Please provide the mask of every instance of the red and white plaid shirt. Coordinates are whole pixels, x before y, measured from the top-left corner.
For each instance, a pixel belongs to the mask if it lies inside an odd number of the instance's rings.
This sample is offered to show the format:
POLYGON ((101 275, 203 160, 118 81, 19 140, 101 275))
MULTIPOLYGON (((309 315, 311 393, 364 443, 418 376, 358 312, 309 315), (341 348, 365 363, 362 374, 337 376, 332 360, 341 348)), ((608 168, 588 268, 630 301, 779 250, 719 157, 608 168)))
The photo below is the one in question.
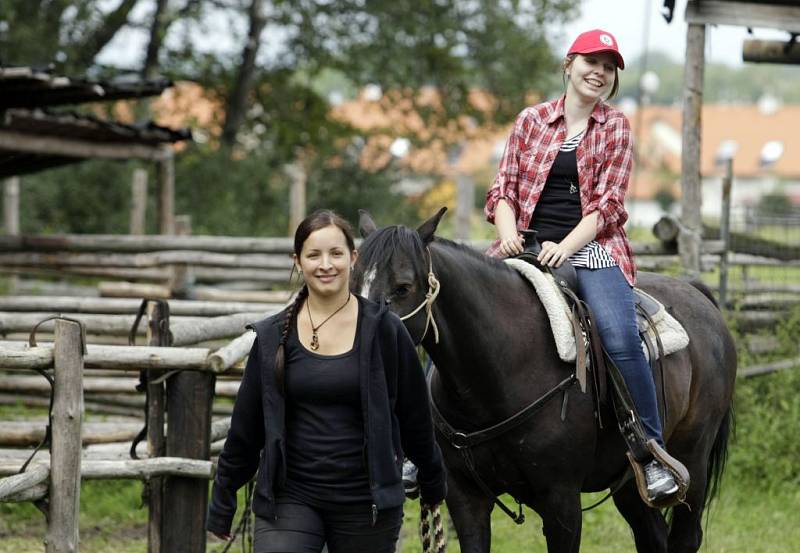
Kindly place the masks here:
MULTIPOLYGON (((623 206, 632 167, 632 139, 629 121, 621 112, 600 101, 591 113, 585 134, 576 151, 582 216, 598 212, 596 240, 614 259, 631 285, 635 284, 636 269, 631 248, 623 226, 629 216, 623 206)), ((566 138, 566 126, 564 114, 564 96, 558 99, 526 108, 518 116, 508 141, 494 182, 487 193, 485 211, 488 222, 494 223, 496 206, 500 199, 505 199, 515 212, 518 230, 527 229, 559 149, 566 138)), ((487 256, 502 257, 498 238, 487 251, 487 256)))

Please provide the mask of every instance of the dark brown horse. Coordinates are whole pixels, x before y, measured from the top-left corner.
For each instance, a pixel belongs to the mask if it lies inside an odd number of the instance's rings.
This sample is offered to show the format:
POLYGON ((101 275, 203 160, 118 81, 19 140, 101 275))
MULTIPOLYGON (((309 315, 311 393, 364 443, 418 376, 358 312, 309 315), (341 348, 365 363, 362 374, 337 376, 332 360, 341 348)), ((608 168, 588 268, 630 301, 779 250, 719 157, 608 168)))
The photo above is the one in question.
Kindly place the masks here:
MULTIPOLYGON (((443 210, 416 230, 397 225, 378 230, 368 215, 362 216, 361 231, 365 238, 354 275, 354 289, 373 300, 386 302, 401 317, 418 311, 404 320, 411 335, 426 349, 436 366, 431 382, 432 399, 450 425, 465 432, 483 429, 503 420, 545 395, 571 374, 574 368, 559 359, 545 310, 527 282, 505 264, 450 241, 433 237, 443 210), (429 281, 430 270, 439 282, 429 281)), ((692 478, 685 504, 675 507, 669 524, 660 511, 646 506, 630 480, 613 495, 615 505, 632 528, 639 553, 697 552, 702 539, 701 517, 723 470, 732 415, 731 406, 736 368, 734 341, 706 287, 651 273, 638 273, 638 286, 659 299, 684 326, 690 337, 690 346, 664 359, 667 412, 664 431, 668 451, 686 465, 692 478)), ((609 407, 601 410, 602 429, 597 426, 591 389, 585 394, 572 385, 563 422, 561 400, 548 402, 524 423, 470 450, 479 477, 494 495, 509 494, 541 515, 549 553, 579 552, 582 515, 580 493, 608 490, 626 471, 625 447, 609 407)), ((490 514, 495 503, 466 466, 465 458, 439 431, 438 436, 449 472, 447 502, 463 553, 487 553, 490 549, 490 514)))

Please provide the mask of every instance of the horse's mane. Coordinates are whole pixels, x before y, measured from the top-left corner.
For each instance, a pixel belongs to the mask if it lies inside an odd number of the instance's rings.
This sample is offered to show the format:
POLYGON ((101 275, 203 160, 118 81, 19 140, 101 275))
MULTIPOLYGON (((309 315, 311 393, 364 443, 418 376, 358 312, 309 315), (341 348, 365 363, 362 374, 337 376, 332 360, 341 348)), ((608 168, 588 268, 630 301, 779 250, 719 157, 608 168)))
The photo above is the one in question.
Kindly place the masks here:
MULTIPOLYGON (((425 245, 416 230, 402 225, 395 225, 382 228, 372 233, 364 240, 359 251, 361 261, 367 267, 381 267, 388 263, 395 251, 407 251, 416 259, 422 259, 425 251, 425 245)), ((434 243, 459 252, 475 260, 501 270, 512 271, 507 265, 498 259, 487 256, 470 246, 440 237, 434 237, 434 243)))

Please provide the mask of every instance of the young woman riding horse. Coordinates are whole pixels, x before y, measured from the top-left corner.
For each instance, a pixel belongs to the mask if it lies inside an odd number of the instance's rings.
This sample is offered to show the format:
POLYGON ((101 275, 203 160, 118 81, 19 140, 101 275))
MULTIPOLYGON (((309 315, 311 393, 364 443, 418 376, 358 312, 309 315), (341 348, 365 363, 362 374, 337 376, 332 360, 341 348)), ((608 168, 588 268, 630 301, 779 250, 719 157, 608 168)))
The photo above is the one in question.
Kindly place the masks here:
POLYGON ((664 304, 692 338, 687 347, 663 358, 657 383, 666 398, 663 434, 672 454, 685 464, 692 479, 684 502, 674 507, 670 525, 660 511, 644 504, 634 481, 622 479, 630 467, 625 455, 626 447, 608 402, 600 403, 601 428, 596 417, 594 389, 583 392, 575 385, 573 365, 560 360, 545 308, 528 281, 504 263, 463 246, 434 236, 442 211, 415 230, 400 225, 377 229, 370 217, 363 217, 360 232, 365 237, 354 272, 353 291, 382 303, 401 316, 415 342, 423 346, 436 366, 430 378, 430 398, 434 409, 437 431, 448 474, 448 509, 456 529, 462 553, 490 552, 492 508, 508 502, 505 493, 539 513, 549 553, 577 553, 580 546, 582 520, 581 493, 614 489, 613 502, 629 524, 639 553, 695 553, 702 543, 702 515, 724 467, 732 415, 731 406, 736 370, 735 348, 720 311, 704 286, 652 273, 639 273, 638 286, 664 304))
MULTIPOLYGON (((485 210, 488 220, 495 224, 499 237, 486 254, 501 257, 522 253, 524 242, 519 230, 535 230, 542 247, 537 259, 543 265, 558 267, 568 261, 576 267, 578 294, 592 310, 594 324, 611 359, 623 376, 634 402, 639 420, 648 439, 654 439, 661 448, 665 447, 652 373, 640 343, 632 288, 636 279, 636 270, 630 246, 623 226, 627 219, 624 203, 633 158, 630 126, 624 114, 603 102, 604 97, 614 95, 618 87, 618 70, 625 67, 614 36, 604 30, 591 30, 579 35, 570 48, 563 63, 566 93, 558 99, 526 108, 518 117, 507 143, 494 184, 488 192, 485 210)), ((647 497, 653 503, 662 503, 679 490, 673 475, 655 458, 644 463, 647 497)))

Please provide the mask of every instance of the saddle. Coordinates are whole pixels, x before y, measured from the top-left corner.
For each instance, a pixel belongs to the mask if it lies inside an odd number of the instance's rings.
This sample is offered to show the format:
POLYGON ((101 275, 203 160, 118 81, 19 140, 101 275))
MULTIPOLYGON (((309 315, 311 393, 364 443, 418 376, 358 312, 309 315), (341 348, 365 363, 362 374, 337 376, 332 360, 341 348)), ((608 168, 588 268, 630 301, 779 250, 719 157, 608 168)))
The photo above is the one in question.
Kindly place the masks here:
MULTIPOLYGON (((671 456, 652 439, 648 440, 636 413, 633 401, 624 379, 603 348, 601 341, 592 322, 591 310, 577 295, 577 274, 574 267, 567 260, 558 267, 543 266, 537 259, 542 247, 536 239, 536 230, 521 231, 525 239, 525 249, 516 258, 531 264, 543 272, 551 274, 571 311, 571 321, 576 342, 575 374, 583 393, 587 387, 587 369, 591 367, 590 375, 594 393, 595 411, 599 427, 603 427, 600 411, 601 403, 608 403, 607 381, 611 383, 611 399, 618 426, 628 448, 627 455, 634 473, 638 491, 644 502, 654 508, 668 507, 684 500, 689 484, 689 472, 683 464, 671 456), (647 495, 643 464, 656 457, 672 474, 679 488, 675 494, 658 504, 651 502, 647 495)), ((657 360, 660 369, 662 397, 658 403, 661 419, 667 420, 664 373, 660 361, 664 356, 664 348, 654 320, 663 308, 659 302, 640 290, 634 288, 638 327, 655 379, 657 360)))

